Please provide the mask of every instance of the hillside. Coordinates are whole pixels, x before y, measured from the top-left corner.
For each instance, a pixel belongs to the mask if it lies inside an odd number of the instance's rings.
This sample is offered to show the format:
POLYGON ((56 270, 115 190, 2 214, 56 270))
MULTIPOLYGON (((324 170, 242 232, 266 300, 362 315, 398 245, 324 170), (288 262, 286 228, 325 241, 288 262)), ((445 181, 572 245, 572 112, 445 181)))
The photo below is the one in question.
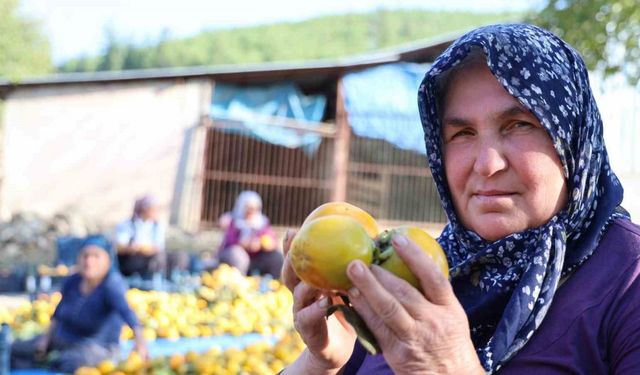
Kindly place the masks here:
POLYGON ((141 47, 126 43, 111 35, 102 56, 81 58, 69 61, 58 67, 60 72, 137 69, 167 67, 251 63, 282 61, 309 60, 347 56, 418 40, 456 31, 465 30, 476 26, 503 21, 511 21, 519 18, 519 14, 507 13, 440 12, 421 10, 378 10, 368 13, 325 16, 298 22, 281 23, 233 29, 206 31, 188 38, 171 38, 166 34, 154 45, 141 47))

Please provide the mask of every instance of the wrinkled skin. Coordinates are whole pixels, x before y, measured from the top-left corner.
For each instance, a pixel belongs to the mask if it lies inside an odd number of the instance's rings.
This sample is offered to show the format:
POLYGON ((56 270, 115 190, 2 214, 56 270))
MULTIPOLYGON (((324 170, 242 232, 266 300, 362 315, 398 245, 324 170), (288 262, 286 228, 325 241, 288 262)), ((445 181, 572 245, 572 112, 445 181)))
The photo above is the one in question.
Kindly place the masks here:
POLYGON ((356 337, 355 333, 351 327, 344 319, 341 313, 337 313, 325 318, 326 308, 341 301, 336 294, 312 287, 299 279, 291 265, 291 258, 289 251, 295 232, 289 231, 285 237, 283 246, 285 257, 282 274, 282 281, 293 294, 294 298, 293 314, 295 327, 306 345, 306 349, 295 364, 286 369, 285 373, 294 373, 307 372, 311 374, 335 374, 349 360, 356 337))
MULTIPOLYGON (((409 239, 417 244, 421 250, 432 258, 443 275, 448 278, 449 272, 449 268, 446 257, 443 250, 435 239, 419 228, 408 226, 391 229, 388 233, 392 235, 400 234, 405 236, 409 239)), ((414 287, 420 289, 420 284, 418 278, 413 274, 407 265, 400 257, 397 252, 393 251, 390 257, 379 263, 380 267, 407 281, 414 287)))
MULTIPOLYGON (((350 301, 375 335, 387 362, 396 374, 484 374, 470 338, 467 318, 463 309, 453 293, 452 287, 435 262, 414 243, 403 236, 395 236, 393 243, 395 250, 418 278, 424 293, 413 287, 409 283, 374 265, 370 269, 358 260, 350 263, 347 272, 354 285, 349 291, 350 301)), ((290 264, 290 257, 286 256, 282 276, 283 281, 294 294, 294 320, 296 329, 300 334, 307 347, 297 361, 285 370, 284 374, 337 374, 350 358, 356 335, 338 312, 325 319, 326 306, 340 301, 335 296, 309 286, 298 279, 290 264)), ((284 245, 285 253, 289 249, 292 236, 289 232, 284 245)))
POLYGON ((355 286, 349 290, 349 297, 352 304, 374 334, 381 348, 386 361, 396 374, 484 374, 470 337, 468 322, 465 312, 455 296, 450 283, 440 270, 437 264, 413 242, 400 235, 396 235, 392 242, 396 251, 409 267, 411 271, 418 278, 422 293, 405 281, 378 266, 366 267, 361 262, 355 261, 349 265, 348 274, 355 286))

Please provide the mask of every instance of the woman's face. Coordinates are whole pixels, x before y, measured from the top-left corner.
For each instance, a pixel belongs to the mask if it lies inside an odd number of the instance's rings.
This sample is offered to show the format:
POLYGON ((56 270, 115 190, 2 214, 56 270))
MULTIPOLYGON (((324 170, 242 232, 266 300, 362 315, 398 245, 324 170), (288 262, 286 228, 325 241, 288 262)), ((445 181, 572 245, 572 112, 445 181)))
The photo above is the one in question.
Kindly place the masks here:
POLYGON ((143 220, 147 221, 152 220, 150 221, 157 220, 159 216, 159 211, 158 207, 154 205, 155 206, 151 206, 147 207, 140 212, 140 216, 143 220))
POLYGON ((474 231, 487 241, 494 241, 513 233, 544 224, 567 203, 567 190, 562 165, 546 130, 542 127, 537 118, 508 93, 492 74, 484 62, 463 68, 453 76, 445 97, 442 118, 445 173, 457 215, 465 227, 474 231))
POLYGON ((260 213, 261 208, 259 204, 254 202, 247 202, 246 206, 245 207, 245 219, 249 219, 256 215, 260 213))
POLYGON ((97 246, 89 245, 82 250, 78 260, 80 273, 83 278, 89 280, 100 280, 105 277, 111 266, 111 262, 108 253, 103 249, 97 246))

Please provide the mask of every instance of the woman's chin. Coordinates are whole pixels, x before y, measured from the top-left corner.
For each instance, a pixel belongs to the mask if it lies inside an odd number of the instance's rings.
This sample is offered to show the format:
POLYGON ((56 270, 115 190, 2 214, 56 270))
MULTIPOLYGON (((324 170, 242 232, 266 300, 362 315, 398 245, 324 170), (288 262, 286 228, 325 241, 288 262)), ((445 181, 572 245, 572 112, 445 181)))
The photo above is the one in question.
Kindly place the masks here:
POLYGON ((99 281, 103 279, 105 277, 106 273, 102 272, 81 272, 81 274, 82 278, 88 281, 99 281))
POLYGON ((517 219, 508 215, 492 213, 480 216, 475 222, 471 229, 475 231, 480 236, 487 241, 494 242, 500 239, 508 236, 512 234, 526 229, 526 226, 520 224, 517 219))

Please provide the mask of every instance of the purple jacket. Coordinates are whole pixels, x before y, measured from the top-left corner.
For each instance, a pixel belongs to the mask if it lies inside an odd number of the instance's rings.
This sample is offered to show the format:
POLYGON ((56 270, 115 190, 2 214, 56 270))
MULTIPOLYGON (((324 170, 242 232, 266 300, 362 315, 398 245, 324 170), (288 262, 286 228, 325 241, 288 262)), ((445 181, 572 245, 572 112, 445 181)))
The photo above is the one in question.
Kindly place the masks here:
MULTIPOLYGON (((232 220, 224 234, 223 240, 220 246, 219 252, 223 252, 228 248, 235 245, 240 245, 241 234, 241 230, 237 226, 235 220, 232 220)), ((254 238, 259 238, 263 236, 269 236, 274 243, 276 243, 276 235, 273 229, 268 221, 266 221, 265 225, 251 234, 254 238)), ((259 252, 248 252, 249 256, 252 257, 256 256, 259 252)))
MULTIPOLYGON (((627 221, 619 220, 611 225, 592 257, 557 290, 554 300, 540 328, 522 350, 499 371, 499 375, 582 374, 640 374, 640 227, 627 221)), ((351 358, 345 367, 345 374, 392 374, 382 355, 372 356, 366 354, 361 346, 357 344, 351 358)))

